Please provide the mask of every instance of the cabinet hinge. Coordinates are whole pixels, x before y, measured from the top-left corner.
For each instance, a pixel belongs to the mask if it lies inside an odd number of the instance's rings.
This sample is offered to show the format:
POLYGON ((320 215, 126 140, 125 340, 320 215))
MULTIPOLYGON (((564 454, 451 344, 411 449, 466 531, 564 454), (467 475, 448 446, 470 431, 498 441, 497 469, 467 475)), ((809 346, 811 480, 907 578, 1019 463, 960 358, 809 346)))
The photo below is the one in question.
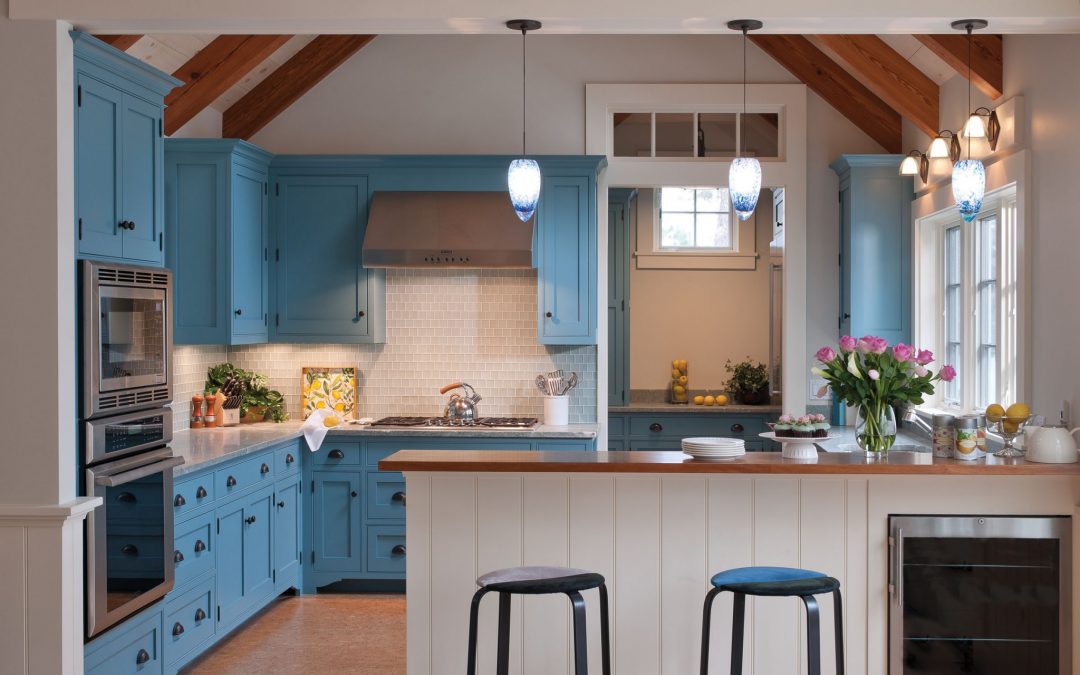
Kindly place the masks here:
POLYGON ((217 521, 216 526, 217 534, 220 534, 220 517, 217 521))
POLYGON ((621 299, 621 310, 624 311, 626 310, 626 303, 624 298, 622 301, 621 299))
POLYGON ((274 570, 272 575, 272 579, 275 584, 276 582, 276 570, 274 570))
POLYGON ((82 102, 82 88, 80 84, 78 87, 77 85, 77 106, 81 108, 82 102))
POLYGON ((264 189, 264 194, 265 196, 268 192, 268 186, 266 182, 265 181, 263 185, 264 189))
POLYGON ((264 247, 264 261, 268 261, 268 248, 264 247))
POLYGON ((311 563, 314 564, 315 560, 315 552, 313 549, 311 552, 311 563))
POLYGON ((276 313, 275 318, 275 326, 278 327, 280 326, 280 314, 276 313))
POLYGON ((221 616, 220 605, 218 605, 217 608, 217 621, 220 622, 221 620, 221 616))
POLYGON ((268 322, 267 315, 268 314, 264 313, 264 327, 268 325, 268 322))
POLYGON ((280 184, 276 182, 275 187, 275 196, 279 196, 280 194, 280 184))
POLYGON ((302 551, 298 551, 298 563, 301 567, 303 563, 302 555, 302 551))
POLYGON ((311 482, 311 488, 310 490, 311 494, 314 494, 315 490, 315 482, 313 479, 311 482))
POLYGON ((163 251, 163 233, 159 233, 159 251, 163 251))
POLYGON ((163 118, 159 118, 158 122, 159 132, 159 137, 163 137, 163 118))
POLYGON ((78 239, 82 241, 83 235, 83 219, 79 217, 78 222, 78 239))
POLYGON ((275 262, 279 262, 280 260, 280 249, 276 247, 275 252, 275 262))

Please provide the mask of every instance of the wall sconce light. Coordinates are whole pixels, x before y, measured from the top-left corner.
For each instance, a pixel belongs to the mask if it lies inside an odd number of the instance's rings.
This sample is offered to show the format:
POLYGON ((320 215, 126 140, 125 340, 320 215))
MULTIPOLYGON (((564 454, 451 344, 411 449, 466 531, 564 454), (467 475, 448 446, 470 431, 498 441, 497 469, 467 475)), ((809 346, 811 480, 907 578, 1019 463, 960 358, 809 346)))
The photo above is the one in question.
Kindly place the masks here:
POLYGON ((929 148, 928 155, 930 159, 938 159, 949 158, 951 162, 955 162, 959 159, 961 152, 961 148, 958 135, 949 130, 943 130, 932 140, 929 148))
POLYGON ((927 155, 917 150, 912 150, 902 161, 899 170, 899 174, 903 176, 920 176, 923 183, 927 182, 929 167, 929 159, 927 155))
POLYGON ((966 138, 986 138, 990 146, 991 151, 995 151, 1000 134, 1001 126, 995 110, 991 110, 985 107, 980 107, 972 112, 964 126, 962 134, 966 138))

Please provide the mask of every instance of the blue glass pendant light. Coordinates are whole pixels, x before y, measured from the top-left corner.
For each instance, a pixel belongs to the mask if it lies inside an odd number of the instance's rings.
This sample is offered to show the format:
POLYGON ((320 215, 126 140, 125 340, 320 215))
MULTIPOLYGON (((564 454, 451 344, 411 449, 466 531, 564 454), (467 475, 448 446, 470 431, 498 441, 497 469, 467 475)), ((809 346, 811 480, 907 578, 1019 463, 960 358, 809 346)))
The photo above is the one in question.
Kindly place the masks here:
MULTIPOLYGON (((971 136, 967 136, 967 158, 955 162, 952 175, 952 191, 958 209, 965 222, 971 222, 980 212, 985 191, 985 168, 981 160, 971 158, 971 136)), ((968 40, 968 110, 971 110, 971 84, 972 30, 988 27, 988 21, 977 19, 967 19, 954 22, 950 25, 955 29, 966 31, 968 40)))
MULTIPOLYGON (((761 169, 759 161, 755 158, 740 156, 744 143, 740 142, 737 157, 732 161, 729 171, 728 188, 734 210, 741 221, 747 220, 755 211, 761 188, 761 169)), ((743 36, 743 113, 740 122, 740 138, 744 139, 745 135, 741 130, 745 128, 746 106, 746 44, 748 31, 761 29, 763 25, 759 20, 731 20, 727 25, 729 29, 741 31, 743 36)))
POLYGON ((520 31, 522 36, 522 157, 511 161, 507 175, 507 182, 510 198, 516 213, 520 220, 526 222, 533 216, 539 199, 541 184, 541 173, 536 161, 525 156, 525 120, 526 104, 525 39, 528 31, 540 29, 542 25, 539 21, 520 19, 508 21, 505 25, 512 30, 520 31))

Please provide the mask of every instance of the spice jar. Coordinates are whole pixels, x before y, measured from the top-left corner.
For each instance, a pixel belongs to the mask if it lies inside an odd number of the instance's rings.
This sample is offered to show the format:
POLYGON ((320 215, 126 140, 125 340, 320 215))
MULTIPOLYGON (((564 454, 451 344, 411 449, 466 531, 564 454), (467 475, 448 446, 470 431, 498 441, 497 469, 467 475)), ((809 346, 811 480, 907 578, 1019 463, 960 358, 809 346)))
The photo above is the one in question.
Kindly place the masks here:
POLYGON ((963 415, 956 419, 956 440, 953 458, 963 460, 973 460, 982 458, 986 456, 986 428, 985 415, 963 415))
POLYGON ((949 458, 953 456, 956 441, 955 416, 948 414, 933 414, 932 419, 932 452, 934 457, 949 458))

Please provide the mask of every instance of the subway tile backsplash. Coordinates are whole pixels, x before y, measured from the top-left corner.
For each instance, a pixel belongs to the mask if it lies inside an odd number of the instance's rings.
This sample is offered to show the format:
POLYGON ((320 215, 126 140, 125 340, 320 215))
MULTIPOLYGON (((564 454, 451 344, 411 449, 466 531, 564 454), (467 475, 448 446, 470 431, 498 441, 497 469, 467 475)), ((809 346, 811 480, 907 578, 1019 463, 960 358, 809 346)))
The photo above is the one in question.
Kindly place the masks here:
POLYGON ((228 360, 240 367, 266 374, 272 387, 285 394, 289 415, 299 417, 301 367, 352 365, 360 367, 359 416, 375 418, 392 415, 441 415, 446 396, 438 394, 439 387, 456 380, 471 383, 483 397, 478 409, 483 416, 542 416, 543 403, 534 383, 536 374, 559 368, 579 373, 580 383, 570 396, 570 422, 577 423, 596 422, 596 348, 592 346, 545 346, 537 343, 536 271, 532 270, 455 270, 391 269, 386 271, 387 343, 381 345, 277 344, 234 347, 210 346, 177 347, 174 354, 176 428, 188 427, 188 400, 201 389, 207 366, 228 360))

